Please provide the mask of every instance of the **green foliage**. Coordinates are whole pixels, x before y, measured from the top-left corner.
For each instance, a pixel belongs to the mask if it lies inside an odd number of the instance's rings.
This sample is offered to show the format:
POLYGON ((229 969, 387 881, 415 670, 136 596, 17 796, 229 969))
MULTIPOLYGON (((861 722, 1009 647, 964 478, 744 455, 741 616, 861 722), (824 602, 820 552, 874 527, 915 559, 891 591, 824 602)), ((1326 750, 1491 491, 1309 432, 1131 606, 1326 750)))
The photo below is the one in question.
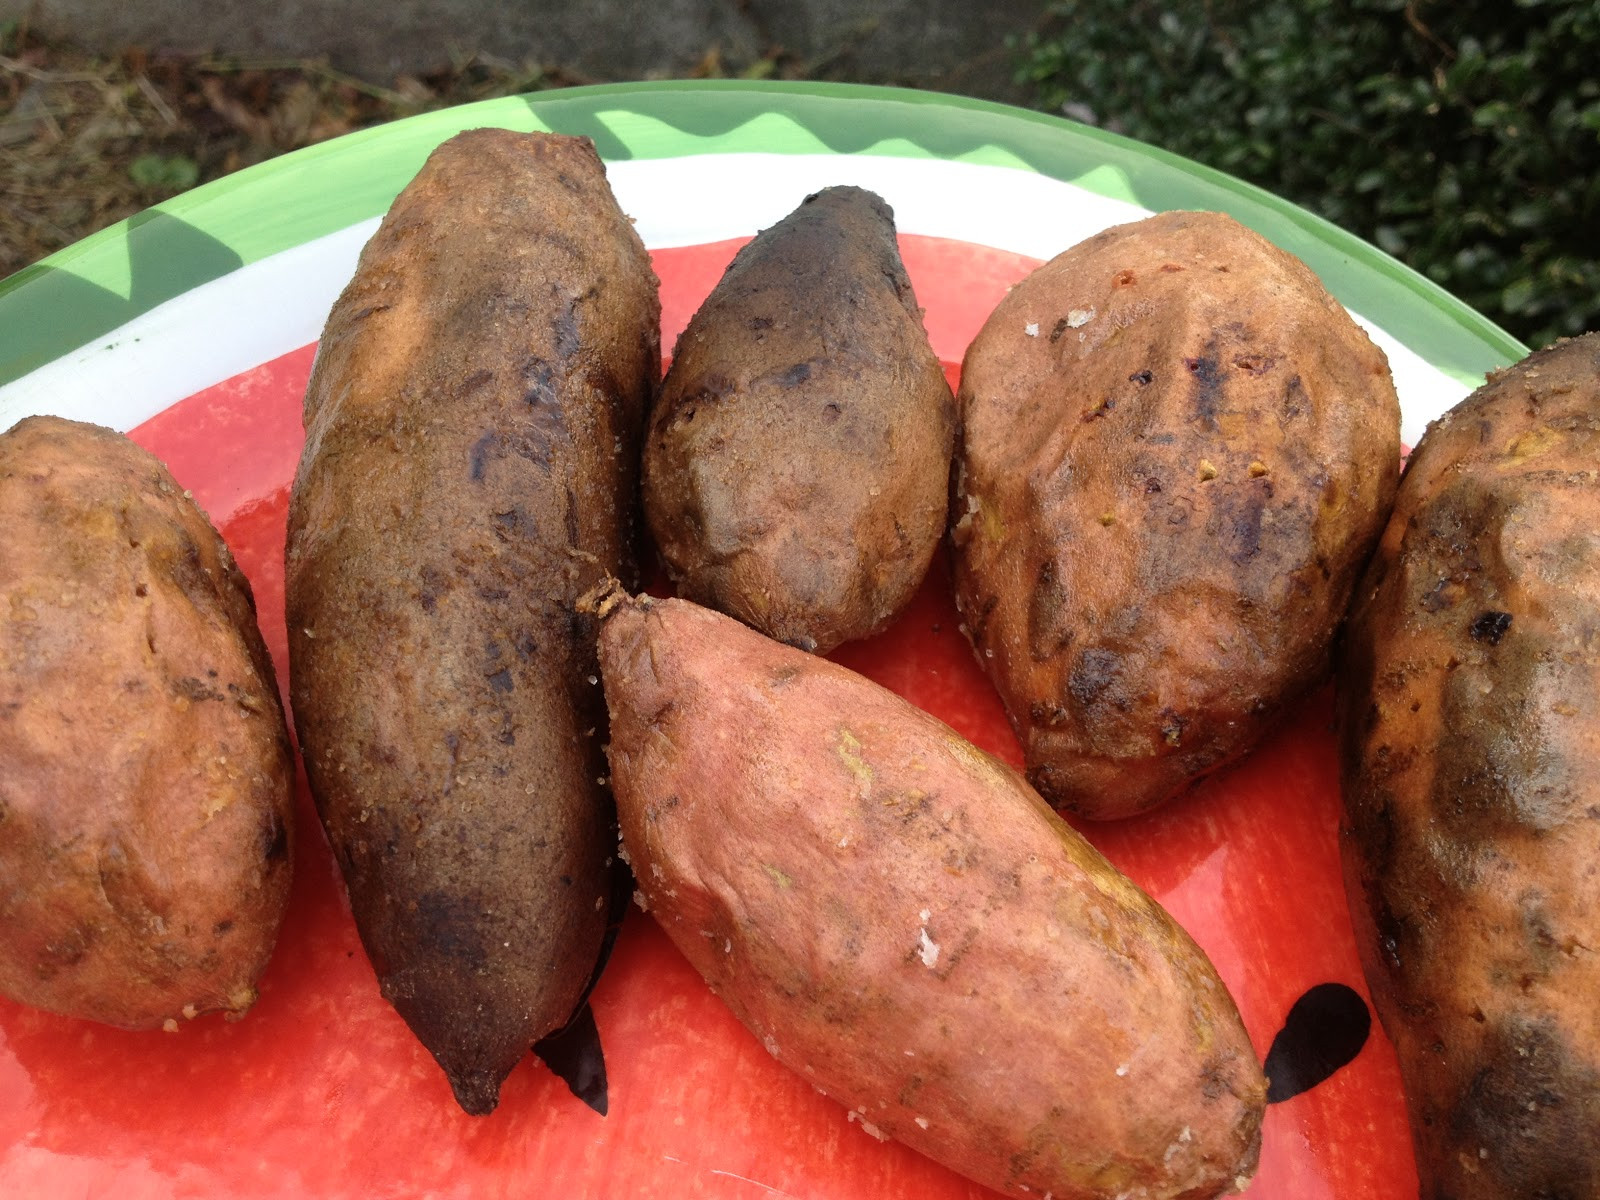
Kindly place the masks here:
POLYGON ((195 185, 199 177, 199 167, 194 160, 184 155, 164 155, 152 152, 143 154, 134 159, 128 166, 128 174, 131 180, 142 188, 170 194, 182 191, 195 185))
POLYGON ((1535 346, 1600 325, 1600 3, 1581 0, 1055 0, 1048 30, 1025 41, 1021 81, 1032 85, 1039 107, 1094 117, 1105 126, 1255 182, 1376 243, 1535 346))

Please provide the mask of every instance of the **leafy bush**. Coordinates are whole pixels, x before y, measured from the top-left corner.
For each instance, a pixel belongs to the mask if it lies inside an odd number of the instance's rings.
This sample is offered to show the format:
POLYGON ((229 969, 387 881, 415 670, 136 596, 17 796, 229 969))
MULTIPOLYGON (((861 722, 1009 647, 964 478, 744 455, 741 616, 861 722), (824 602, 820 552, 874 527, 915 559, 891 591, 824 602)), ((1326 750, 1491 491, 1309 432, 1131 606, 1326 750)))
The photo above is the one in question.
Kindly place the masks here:
POLYGON ((1020 81, 1033 87, 1037 105, 1098 123, 1264 186, 1379 245, 1535 346, 1600 325, 1600 4, 1582 0, 1054 0, 1045 30, 1026 39, 1020 81))

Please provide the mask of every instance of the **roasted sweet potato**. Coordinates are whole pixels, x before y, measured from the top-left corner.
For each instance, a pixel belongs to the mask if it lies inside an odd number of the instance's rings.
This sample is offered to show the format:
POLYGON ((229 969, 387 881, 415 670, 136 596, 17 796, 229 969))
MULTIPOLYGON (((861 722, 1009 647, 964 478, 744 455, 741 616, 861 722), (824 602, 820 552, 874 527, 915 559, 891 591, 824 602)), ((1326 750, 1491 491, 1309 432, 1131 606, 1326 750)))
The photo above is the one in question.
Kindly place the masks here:
POLYGON ((293 767, 283 712, 247 582, 206 517, 160 462, 122 435, 93 425, 40 416, 23 420, 0 440, 0 991, 28 1005, 133 1029, 167 1025, 216 1009, 237 1017, 249 1007, 275 942, 291 884, 293 767))
POLYGON ((652 414, 643 467, 643 495, 649 527, 679 594, 730 614, 774 637, 817 653, 882 629, 909 600, 924 576, 945 524, 947 479, 954 435, 954 399, 930 344, 896 245, 892 211, 877 195, 855 187, 832 187, 818 193, 744 247, 681 336, 652 414))
POLYGON ((1105 231, 1056 257, 1013 289, 988 320, 966 355, 959 398, 963 424, 952 506, 956 590, 968 635, 997 687, 1024 748, 1030 779, 1054 805, 1093 818, 1114 818, 1149 809, 1248 749, 1296 697, 1327 677, 1331 639, 1392 501, 1399 460, 1399 409, 1385 358, 1303 264, 1221 214, 1173 212, 1105 231))
POLYGON ((599 640, 611 732, 609 755, 625 847, 649 909, 688 959, 771 1054, 856 1114, 868 1132, 897 1139, 983 1184, 1013 1193, 1073 1200, 1135 1196, 1196 1200, 1243 1187, 1255 1168, 1265 1092, 1261 1071, 1229 994, 1203 953, 1174 921, 1055 815, 1016 773, 885 689, 835 664, 786 647, 687 601, 612 600, 599 640))
POLYGON ((1355 598, 1341 664, 1339 707, 1347 827, 1343 839, 1347 885, 1376 1009, 1399 1054, 1425 1200, 1600 1196, 1600 732, 1600 334, 1540 352, 1496 377, 1430 427, 1409 461, 1390 522, 1355 598))
POLYGON ((559 136, 476 129, 443 143, 393 205, 328 320, 305 401, 306 443, 291 502, 286 573, 293 707, 313 793, 345 879, 359 930, 385 994, 443 1068, 463 1109, 479 1115, 495 1108, 501 1082, 535 1040, 566 1023, 595 965, 606 921, 613 815, 602 783, 604 723, 591 624, 571 602, 602 573, 632 571, 640 436, 649 392, 660 372, 658 287, 640 239, 616 204, 592 144, 559 136))

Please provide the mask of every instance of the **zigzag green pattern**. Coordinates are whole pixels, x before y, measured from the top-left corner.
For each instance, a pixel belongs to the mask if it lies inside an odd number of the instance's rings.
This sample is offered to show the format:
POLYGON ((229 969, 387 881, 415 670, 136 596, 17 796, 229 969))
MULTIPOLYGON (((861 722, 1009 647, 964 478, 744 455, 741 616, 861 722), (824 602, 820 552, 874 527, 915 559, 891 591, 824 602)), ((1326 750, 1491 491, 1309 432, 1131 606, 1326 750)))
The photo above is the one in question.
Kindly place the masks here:
POLYGON ((414 117, 290 153, 193 190, 102 231, 0 283, 0 386, 86 344, 170 298, 247 264, 383 213, 435 145, 462 129, 488 125, 590 136, 608 161, 741 152, 867 154, 971 162, 1028 170, 1151 209, 1200 208, 1226 211, 1307 262, 1343 303, 1376 321, 1441 370, 1468 385, 1527 352, 1515 339, 1429 282, 1364 242, 1253 186, 1128 139, 1040 113, 942 94, 852 85, 681 81, 579 88, 492 100, 414 117))

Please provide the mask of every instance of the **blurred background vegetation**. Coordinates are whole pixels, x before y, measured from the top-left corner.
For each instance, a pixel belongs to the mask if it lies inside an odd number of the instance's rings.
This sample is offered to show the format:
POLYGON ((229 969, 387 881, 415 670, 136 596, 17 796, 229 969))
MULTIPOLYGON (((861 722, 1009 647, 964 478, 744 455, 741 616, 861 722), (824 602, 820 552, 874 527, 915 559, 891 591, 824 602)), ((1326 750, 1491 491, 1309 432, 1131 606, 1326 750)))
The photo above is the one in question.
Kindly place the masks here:
MULTIPOLYGON (((1020 102, 1132 136, 1258 184, 1378 244, 1534 346, 1600 326, 1600 7, 1594 0, 1050 0, 1036 24, 1011 38, 1015 85, 992 97, 1020 102)), ((483 53, 455 56, 432 72, 379 81, 356 78, 319 61, 249 60, 152 52, 135 46, 111 56, 44 39, 17 22, 0 28, 0 276, 183 189, 281 152, 383 121, 480 98, 593 81, 557 64, 511 63, 483 53)), ((700 77, 841 78, 835 62, 804 62, 776 47, 737 61, 713 44, 687 74, 700 77)), ((860 60, 850 78, 894 84, 860 60)))
POLYGON ((1600 327, 1600 3, 1584 0, 1055 0, 1046 26, 1018 40, 1021 72, 1036 105, 1127 134, 1258 184, 1370 240, 1452 292, 1533 346, 1600 327))

